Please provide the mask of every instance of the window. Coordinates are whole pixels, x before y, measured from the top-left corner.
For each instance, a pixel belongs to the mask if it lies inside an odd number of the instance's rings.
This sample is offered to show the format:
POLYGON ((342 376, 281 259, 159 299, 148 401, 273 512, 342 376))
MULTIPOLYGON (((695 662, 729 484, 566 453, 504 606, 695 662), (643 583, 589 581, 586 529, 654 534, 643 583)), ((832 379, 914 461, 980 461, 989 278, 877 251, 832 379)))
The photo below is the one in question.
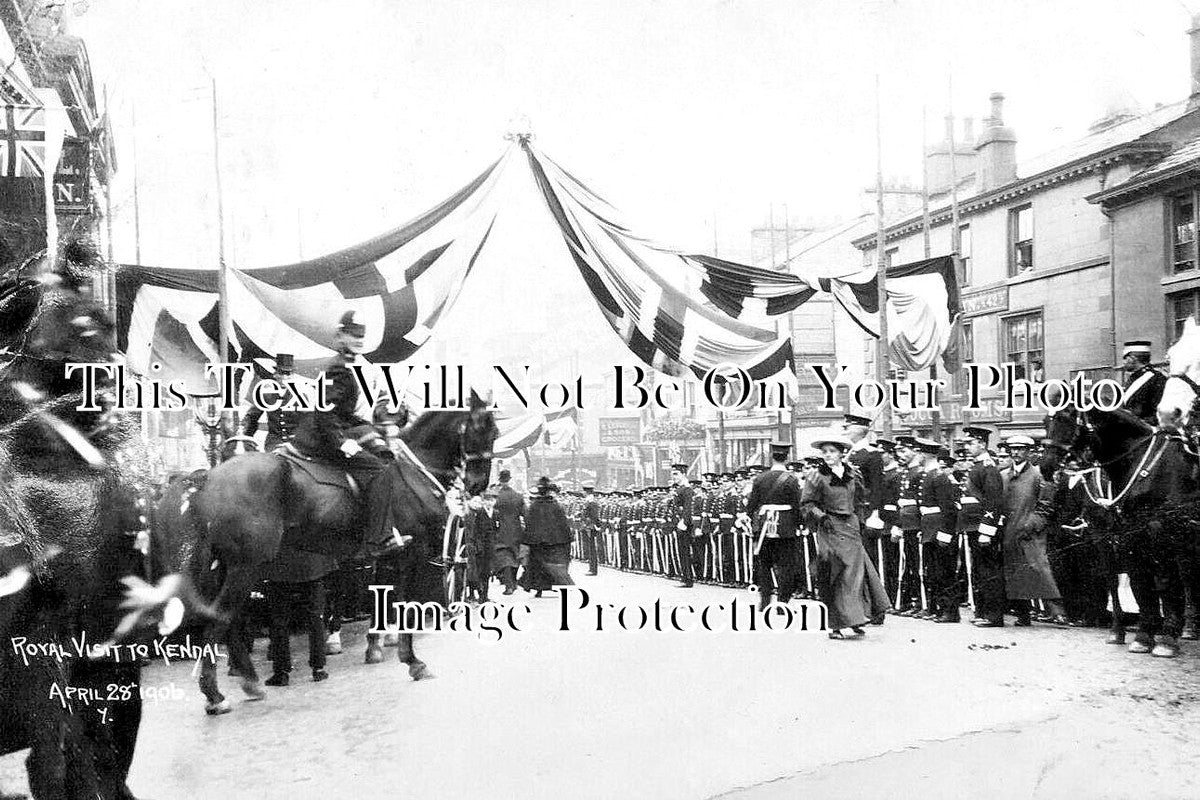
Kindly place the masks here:
POLYGON ((959 266, 958 279, 961 286, 971 285, 971 256, 972 248, 971 229, 969 224, 964 224, 959 226, 959 266))
POLYGON ((1178 340, 1182 333, 1185 322, 1190 318, 1200 321, 1200 290, 1193 290, 1188 292, 1172 295, 1168 298, 1170 309, 1169 313, 1173 324, 1173 334, 1172 341, 1178 340))
POLYGON ((1197 263, 1196 250, 1196 205, 1194 193, 1172 199, 1172 250, 1173 272, 1178 273, 1195 269, 1197 263))
POLYGON ((1032 313, 1009 317, 1003 320, 1004 362, 1016 364, 1016 378, 1033 379, 1038 373, 1044 376, 1043 361, 1043 319, 1040 311, 1032 313))
MULTIPOLYGON (((961 329, 960 363, 965 364, 973 363, 975 359, 973 321, 963 321, 961 329)), ((969 388, 968 383, 968 372, 965 368, 954 374, 952 385, 952 391, 956 394, 965 394, 969 388)))
POLYGON ((1033 223, 1032 208, 1029 204, 1021 207, 1010 210, 1009 223, 1010 245, 1009 262, 1009 275, 1014 276, 1033 269, 1033 223))

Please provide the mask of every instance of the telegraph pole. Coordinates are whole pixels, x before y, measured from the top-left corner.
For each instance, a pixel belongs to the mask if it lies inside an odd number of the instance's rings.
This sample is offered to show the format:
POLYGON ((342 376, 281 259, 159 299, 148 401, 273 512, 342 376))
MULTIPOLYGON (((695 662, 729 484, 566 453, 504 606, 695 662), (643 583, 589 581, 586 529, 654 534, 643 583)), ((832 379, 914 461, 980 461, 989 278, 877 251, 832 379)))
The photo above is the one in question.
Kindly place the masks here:
MULTIPOLYGON (((877 72, 875 84, 877 156, 876 195, 877 199, 876 208, 877 220, 876 243, 877 281, 878 292, 877 297, 879 337, 876 344, 876 379, 882 386, 886 386, 890 360, 890 344, 888 328, 886 275, 887 269, 885 254, 884 210, 882 155, 882 131, 880 101, 880 78, 877 72)), ((886 438, 892 435, 892 408, 890 400, 890 392, 885 392, 882 407, 881 431, 886 438)))

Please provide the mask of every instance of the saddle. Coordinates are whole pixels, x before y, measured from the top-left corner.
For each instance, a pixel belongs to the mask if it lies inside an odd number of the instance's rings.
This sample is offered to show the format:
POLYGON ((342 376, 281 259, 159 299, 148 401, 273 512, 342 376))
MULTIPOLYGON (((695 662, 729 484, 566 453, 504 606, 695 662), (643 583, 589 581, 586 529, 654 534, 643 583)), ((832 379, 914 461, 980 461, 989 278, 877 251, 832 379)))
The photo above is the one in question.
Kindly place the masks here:
POLYGON ((303 454, 290 443, 286 443, 275 449, 274 454, 307 475, 318 484, 339 488, 349 492, 352 497, 357 498, 362 493, 355 479, 338 465, 303 454))

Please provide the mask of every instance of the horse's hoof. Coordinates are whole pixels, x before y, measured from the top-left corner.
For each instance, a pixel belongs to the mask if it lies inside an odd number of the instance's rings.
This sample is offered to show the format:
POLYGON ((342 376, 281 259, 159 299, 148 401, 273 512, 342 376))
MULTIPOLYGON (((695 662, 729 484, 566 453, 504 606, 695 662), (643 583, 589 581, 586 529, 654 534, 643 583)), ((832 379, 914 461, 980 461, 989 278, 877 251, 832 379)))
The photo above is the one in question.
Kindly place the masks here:
POLYGON ((399 640, 399 634, 395 633, 387 633, 383 635, 383 647, 394 647, 398 646, 399 640))
POLYGON ((1140 640, 1135 639, 1127 648, 1128 652, 1138 654, 1144 654, 1152 651, 1152 647, 1150 644, 1140 640))
POLYGON ((384 655, 381 647, 376 646, 367 648, 365 656, 365 663, 372 664, 382 663, 384 660, 384 655))
POLYGON ((434 675, 428 669, 425 663, 420 661, 414 661, 408 665, 408 669, 411 679, 415 681, 434 678, 434 675))
POLYGON ((1124 645, 1126 642, 1126 638, 1125 633, 1112 633, 1106 640, 1106 644, 1113 645, 1124 645))
POLYGON ((1155 645, 1150 654, 1155 657, 1166 658, 1173 658, 1179 655, 1179 647, 1161 643, 1155 645))
POLYGON ((1200 639, 1200 633, 1195 625, 1185 625, 1180 635, 1179 639, 1194 641, 1200 639))
POLYGON ((327 655, 334 655, 341 654, 343 650, 339 632, 332 632, 327 638, 325 645, 325 651, 327 655))
POLYGON ((247 680, 242 682, 241 687, 246 696, 249 701, 257 701, 266 698, 266 692, 261 681, 251 681, 247 680))
POLYGON ((232 705, 228 699, 223 699, 215 703, 206 703, 205 710, 207 715, 213 716, 227 714, 232 710, 232 705))

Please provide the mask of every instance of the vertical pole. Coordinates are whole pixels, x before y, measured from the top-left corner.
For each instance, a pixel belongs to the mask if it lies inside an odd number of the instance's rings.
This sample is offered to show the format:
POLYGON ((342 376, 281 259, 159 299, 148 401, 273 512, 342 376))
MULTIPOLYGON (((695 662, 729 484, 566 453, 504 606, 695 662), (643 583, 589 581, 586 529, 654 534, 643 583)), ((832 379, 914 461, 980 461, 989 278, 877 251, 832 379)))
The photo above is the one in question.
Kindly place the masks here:
MULTIPOLYGON (((95 280, 94 287, 97 297, 111 313, 115 313, 115 292, 110 292, 109 276, 114 270, 114 253, 112 207, 111 198, 111 171, 109 171, 108 183, 104 187, 105 197, 106 255, 106 266, 104 272, 95 280)), ((103 87, 104 110, 106 120, 111 120, 107 87, 106 83, 103 87)), ((103 133, 107 143, 108 130, 103 133)), ((90 180, 90 174, 85 176, 85 180, 90 180)))
POLYGON ((929 192, 928 157, 926 152, 927 146, 927 107, 923 105, 922 112, 922 223, 924 258, 928 260, 931 256, 931 219, 929 205, 929 192))
POLYGON ((774 269, 775 265, 776 244, 775 243, 775 225, 773 207, 773 202, 769 206, 769 230, 770 252, 770 268, 774 269))
POLYGON ((219 356, 223 362, 228 357, 228 334, 230 323, 228 303, 228 295, 225 253, 224 214, 219 147, 217 88, 215 78, 212 78, 212 109, 215 181, 218 223, 218 297, 219 319, 219 356))
POLYGON ((139 173, 137 149, 136 107, 133 107, 132 115, 133 139, 132 143, 133 159, 133 195, 135 250, 135 263, 141 266, 142 262, 140 248, 140 214, 139 191, 139 173))
MULTIPOLYGON (((725 425, 725 416, 723 408, 718 407, 718 453, 717 468, 719 472, 723 472, 727 471, 726 465, 728 456, 727 451, 725 425)), ((719 257, 719 253, 717 227, 717 214, 714 208, 713 225, 714 257, 719 257)))
MULTIPOLYGON (((890 344, 888 328, 885 248, 883 179, 882 160, 882 129, 880 103, 880 78, 877 72, 875 81, 877 160, 876 191, 876 213, 877 217, 876 248, 878 300, 879 336, 876 345, 876 380, 882 385, 886 385, 890 354, 890 344)), ((885 392, 882 408, 881 431, 885 437, 890 437, 892 430, 892 410, 890 400, 890 392, 885 392)))

